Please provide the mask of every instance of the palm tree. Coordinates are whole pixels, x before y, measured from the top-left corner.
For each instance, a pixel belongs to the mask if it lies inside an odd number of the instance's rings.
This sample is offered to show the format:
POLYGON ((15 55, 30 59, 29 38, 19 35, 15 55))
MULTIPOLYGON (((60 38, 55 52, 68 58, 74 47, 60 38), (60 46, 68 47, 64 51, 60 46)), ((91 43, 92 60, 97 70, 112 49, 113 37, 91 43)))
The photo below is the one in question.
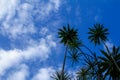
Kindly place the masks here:
POLYGON ((55 80, 61 80, 61 76, 62 76, 62 80, 71 80, 71 78, 69 74, 65 72, 61 75, 61 72, 56 71, 54 75, 53 73, 53 76, 50 77, 53 78, 55 80))
POLYGON ((113 46, 112 51, 109 55, 109 53, 102 50, 101 51, 102 55, 103 53, 103 57, 99 57, 102 61, 100 67, 101 65, 102 70, 101 68, 102 72, 105 72, 104 78, 108 75, 110 75, 111 76, 113 80, 119 80, 120 78, 120 72, 116 67, 116 65, 117 64, 120 68, 120 50, 119 52, 120 48, 118 47, 113 46), (116 64, 115 64, 114 61, 115 60, 116 64), (112 59, 114 58, 114 60, 112 59))
MULTIPOLYGON (((77 30, 73 29, 75 28, 70 28, 69 23, 67 27, 63 26, 63 28, 61 29, 59 29, 58 34, 59 36, 58 37, 62 40, 60 42, 64 44, 66 46, 66 50, 65 50, 63 64, 61 74, 61 75, 65 72, 64 71, 66 60, 68 48, 70 47, 75 48, 73 47, 78 47, 79 44, 78 43, 79 38, 78 40, 78 34, 77 30)), ((61 76, 61 80, 63 80, 62 77, 63 76, 61 76)))
MULTIPOLYGON (((101 45, 99 44, 103 43, 107 51, 108 55, 111 54, 111 53, 108 47, 105 43, 105 41, 109 40, 107 38, 107 36, 109 33, 107 28, 104 28, 103 24, 95 24, 93 28, 89 28, 90 32, 89 30, 88 34, 91 35, 87 38, 91 40, 91 42, 92 42, 96 45, 101 45)), ((113 60, 116 67, 120 72, 120 69, 118 65, 113 57, 114 56, 111 56, 112 60, 113 60)))

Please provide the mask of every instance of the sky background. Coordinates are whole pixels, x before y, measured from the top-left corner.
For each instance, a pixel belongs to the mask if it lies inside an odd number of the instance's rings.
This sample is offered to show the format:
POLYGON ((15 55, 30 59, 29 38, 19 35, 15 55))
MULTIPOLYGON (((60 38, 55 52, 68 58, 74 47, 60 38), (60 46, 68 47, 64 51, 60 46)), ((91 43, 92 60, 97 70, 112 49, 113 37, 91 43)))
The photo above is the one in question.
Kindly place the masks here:
MULTIPOLYGON (((53 72, 57 70, 61 70, 61 66, 63 60, 64 46, 58 42, 60 41, 58 38, 57 32, 59 28, 62 28, 62 26, 66 26, 69 23, 71 27, 75 27, 74 28, 79 30, 79 36, 85 45, 94 49, 94 45, 87 39, 87 36, 88 28, 93 26, 93 24, 98 23, 102 23, 107 28, 108 28, 110 33, 108 42, 106 42, 109 46, 110 48, 113 44, 119 46, 120 44, 120 0, 0 0, 0 80, 51 80, 50 76, 53 72)), ((70 64, 69 60, 66 67, 69 71, 74 73, 70 64)), ((80 67, 79 64, 73 69, 78 69, 80 67)))

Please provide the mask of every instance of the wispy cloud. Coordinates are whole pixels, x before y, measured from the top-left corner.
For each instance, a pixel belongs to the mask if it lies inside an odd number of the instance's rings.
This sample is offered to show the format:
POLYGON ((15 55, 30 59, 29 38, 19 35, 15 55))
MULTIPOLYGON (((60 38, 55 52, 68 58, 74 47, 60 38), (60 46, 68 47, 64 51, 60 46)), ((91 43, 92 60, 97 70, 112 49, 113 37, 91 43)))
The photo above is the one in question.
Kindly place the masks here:
POLYGON ((41 38, 40 41, 35 44, 33 42, 33 44, 31 43, 32 46, 30 46, 26 49, 24 50, 16 49, 5 51, 7 50, 0 49, 0 66, 1 64, 0 71, 0 75, 4 75, 6 72, 6 70, 14 66, 14 67, 20 64, 21 64, 21 62, 25 60, 29 60, 34 58, 39 57, 40 60, 42 61, 46 60, 49 56, 49 55, 51 52, 51 48, 56 46, 56 43, 52 40, 50 35, 49 35, 45 38, 41 38))
MULTIPOLYGON (((23 44, 24 48, 18 48, 15 46, 11 48, 8 50, 2 49, 2 47, 1 46, 0 53, 0 79, 3 79, 3 76, 5 76, 5 79, 10 80, 16 80, 16 77, 18 78, 17 80, 26 80, 26 77, 29 76, 29 67, 32 67, 24 63, 24 62, 29 60, 30 61, 35 58, 39 58, 39 59, 41 62, 46 60, 49 56, 51 53, 52 48, 55 48, 56 46, 56 41, 55 43, 54 38, 53 33, 50 33, 50 31, 47 27, 43 27, 39 29, 38 22, 39 20, 41 24, 42 23, 50 17, 53 12, 56 13, 59 9, 61 2, 60 0, 50 0, 46 1, 42 0, 4 0, 0 0, 0 5, 1 9, 0 14, 0 34, 4 36, 4 37, 8 37, 11 40, 13 40, 13 43, 10 43, 10 45, 14 45, 14 41, 15 43, 19 40, 21 40, 21 44, 23 44), (9 76, 5 75, 10 73, 9 72, 8 70, 12 68, 13 70, 11 74, 13 75, 7 75, 9 76), (40 35, 40 37, 34 38, 34 36, 37 36, 40 35), (27 43, 26 45, 23 43, 27 43), (20 68, 17 68, 18 67, 20 68)), ((40 68, 37 74, 37 71, 36 74, 33 79, 34 80, 38 79, 43 80, 49 80, 50 77, 47 75, 53 71, 53 69, 51 68, 40 68)), ((19 46, 21 45, 16 45, 19 46)))
POLYGON ((31 79, 34 80, 51 80, 51 79, 50 75, 54 74, 52 73, 56 71, 52 68, 50 67, 47 68, 41 68, 37 74, 31 79))
POLYGON ((41 21, 45 19, 50 16, 50 15, 53 11, 55 12, 59 9, 60 3, 60 1, 58 0, 48 0, 48 2, 42 1, 43 0, 37 1, 25 1, 24 3, 19 0, 12 0, 6 1, 8 0, 2 0, 0 4, 0 7, 2 7, 2 9, 0 13, 0 21, 2 22, 1 25, 1 29, 0 27, 1 34, 5 35, 6 37, 6 35, 13 39, 16 38, 20 37, 21 36, 25 35, 29 36, 26 34, 34 34, 36 32, 36 28, 35 24, 37 24, 33 21, 34 19, 34 18, 41 21))
POLYGON ((8 0, 10 1, 6 0, 0 0, 0 5, 1 9, 0 14, 0 20, 3 19, 5 18, 3 17, 9 16, 7 17, 13 16, 11 15, 15 12, 14 11, 20 0, 8 0), (6 7, 6 5, 7 5, 7 6, 6 7))
POLYGON ((1 27, 0 29, 1 33, 2 34, 6 36, 6 35, 11 38, 13 39, 26 34, 31 33, 35 33, 35 29, 34 24, 32 20, 32 17, 31 12, 33 8, 32 5, 31 5, 27 3, 20 4, 20 0, 10 0, 8 4, 7 1, 8 0, 3 1, 4 5, 1 7, 6 10, 3 11, 5 12, 1 12, 1 14, 3 17, 1 18, 4 18, 0 20, 2 20, 1 27), (8 7, 7 9, 5 5, 8 5, 8 7), (6 16, 3 16, 4 15, 6 16))
POLYGON ((20 80, 26 80, 26 79, 29 75, 28 66, 24 64, 21 64, 15 72, 14 72, 10 75, 9 76, 7 79, 8 80, 17 80, 15 79, 20 80))

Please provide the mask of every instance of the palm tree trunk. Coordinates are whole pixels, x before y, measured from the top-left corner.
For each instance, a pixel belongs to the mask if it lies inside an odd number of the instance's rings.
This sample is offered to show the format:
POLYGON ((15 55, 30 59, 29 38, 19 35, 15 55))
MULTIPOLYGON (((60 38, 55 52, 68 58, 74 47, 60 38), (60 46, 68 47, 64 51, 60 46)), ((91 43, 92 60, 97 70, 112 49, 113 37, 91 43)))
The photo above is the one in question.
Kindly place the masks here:
MULTIPOLYGON (((116 67, 119 71, 120 73, 120 69, 118 65, 112 55, 111 57, 114 62, 116 67)), ((102 41, 108 53, 111 54, 109 49, 107 45, 106 45, 104 41, 102 41)))
POLYGON ((64 77, 62 77, 64 73, 64 70, 66 62, 67 52, 68 46, 66 46, 66 50, 65 50, 63 63, 62 68, 60 79, 60 80, 64 80, 62 78, 64 77))
POLYGON ((85 53, 78 47, 77 48, 81 53, 82 54, 86 57, 89 57, 93 58, 94 57, 90 55, 85 53))

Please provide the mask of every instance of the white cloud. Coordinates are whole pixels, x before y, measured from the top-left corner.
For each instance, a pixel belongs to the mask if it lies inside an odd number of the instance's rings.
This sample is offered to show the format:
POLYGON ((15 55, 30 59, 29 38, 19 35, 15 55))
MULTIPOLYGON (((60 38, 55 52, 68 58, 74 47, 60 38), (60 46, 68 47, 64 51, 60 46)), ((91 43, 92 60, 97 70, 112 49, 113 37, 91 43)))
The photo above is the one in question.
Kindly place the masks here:
POLYGON ((29 75, 28 66, 24 64, 22 64, 22 66, 21 64, 19 68, 21 69, 19 69, 13 73, 11 74, 10 75, 7 79, 8 80, 26 80, 26 79, 28 76, 29 75))
POLYGON ((47 2, 40 0, 39 2, 33 1, 28 1, 21 3, 21 0, 0 0, 0 7, 2 7, 2 9, 0 13, 0 21, 2 21, 0 29, 0 33, 4 35, 4 36, 8 35, 7 36, 13 39, 15 39, 21 37, 25 35, 32 34, 36 33, 36 26, 33 24, 35 24, 33 20, 33 16, 34 16, 39 20, 43 21, 44 19, 48 19, 49 16, 51 16, 51 12, 55 12, 55 11, 59 10, 60 2, 60 0, 48 0, 48 2, 47 2))
POLYGON ((20 52, 22 51, 18 50, 14 49, 14 50, 7 51, 3 50, 0 50, 0 66, 1 64, 0 71, 0 75, 3 75, 5 72, 5 70, 15 64, 17 65, 17 63, 19 63, 21 56, 20 52))
MULTIPOLYGON (((39 21, 44 21, 44 20, 47 20, 51 15, 53 15, 54 12, 57 12, 59 10, 59 7, 60 7, 60 0, 48 0, 47 3, 41 0, 40 3, 38 3, 38 5, 35 6, 38 8, 36 10, 34 10, 34 15, 39 15, 39 16, 37 16, 37 20, 39 20, 39 21)), ((36 4, 37 4, 37 3, 36 4)))
POLYGON ((0 21, 2 19, 7 15, 12 13, 13 14, 16 7, 19 2, 19 0, 0 0, 0 9, 1 7, 0 16, 0 21))
POLYGON ((32 80, 51 80, 50 77, 51 79, 50 75, 51 76, 55 70, 50 67, 46 68, 41 68, 38 73, 34 76, 32 80))
POLYGON ((7 69, 8 69, 14 66, 14 67, 21 63, 23 60, 29 60, 34 58, 39 57, 40 61, 42 61, 46 60, 51 52, 51 48, 56 46, 56 43, 51 39, 53 38, 49 37, 51 35, 47 35, 49 36, 46 36, 46 38, 41 38, 40 41, 35 44, 33 43, 30 44, 32 45, 23 50, 17 49, 10 50, 6 51, 7 50, 0 49, 0 66, 1 64, 0 69, 0 75, 4 75, 7 69))
MULTIPOLYGON (((13 1, 16 6, 13 7, 15 8, 9 8, 11 9, 7 11, 9 12, 7 13, 5 18, 4 16, 4 21, 3 21, 1 26, 2 26, 0 29, 1 30, 1 34, 9 36, 9 37, 14 39, 15 38, 19 38, 19 37, 29 33, 29 34, 37 32, 36 31, 36 30, 34 26, 34 24, 32 20, 31 12, 33 8, 31 7, 33 6, 27 3, 19 4, 16 2, 16 3, 13 1)), ((13 4, 9 4, 7 5, 11 5, 13 4)))
MULTIPOLYGON (((48 34, 49 30, 50 29, 44 28, 41 30, 44 36, 41 36, 43 37, 36 40, 34 40, 31 36, 30 38, 31 34, 39 33, 37 29, 39 28, 36 26, 35 25, 36 23, 34 19, 36 17, 43 23, 42 21, 46 20, 50 17, 52 13, 58 11, 60 6, 60 0, 48 0, 47 2, 43 0, 4 0, 0 0, 0 5, 1 9, 0 14, 0 34, 5 35, 3 36, 8 37, 11 39, 21 40, 23 41, 30 40, 26 42, 30 44, 29 45, 24 45, 28 47, 25 47, 25 49, 18 49, 14 47, 14 49, 6 50, 5 50, 1 48, 0 51, 0 79, 2 79, 2 76, 5 76, 8 70, 12 68, 17 69, 15 68, 22 64, 23 64, 24 61, 30 60, 37 57, 42 61, 46 60, 48 58, 52 48, 56 46, 56 44, 53 40, 53 36, 51 35, 52 33, 48 34), (27 38, 24 37, 29 37, 29 39, 27 38)), ((18 78, 17 80, 25 80, 27 75, 29 74, 27 65, 22 65, 18 70, 14 72, 9 76, 8 76, 7 80, 16 80, 16 78, 18 78)), ((52 72, 52 70, 51 68, 45 69, 47 68, 43 68, 39 70, 39 73, 32 79, 39 79, 37 78, 44 80, 49 80, 50 77, 47 75, 52 72), (39 78, 39 74, 44 75, 40 77, 39 78)), ((12 44, 11 42, 10 44, 12 44)))

